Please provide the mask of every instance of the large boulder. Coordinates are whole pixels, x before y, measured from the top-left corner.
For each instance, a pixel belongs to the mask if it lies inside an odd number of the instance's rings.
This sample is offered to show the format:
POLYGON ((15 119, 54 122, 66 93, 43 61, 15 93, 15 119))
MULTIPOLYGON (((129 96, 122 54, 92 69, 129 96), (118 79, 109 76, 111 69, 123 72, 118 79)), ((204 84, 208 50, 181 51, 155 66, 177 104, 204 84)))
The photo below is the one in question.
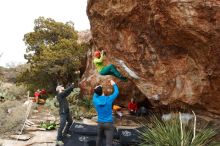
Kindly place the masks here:
MULTIPOLYGON (((121 71, 129 76, 131 83, 127 83, 126 88, 121 88, 121 92, 128 90, 127 95, 130 96, 134 86, 138 88, 144 95, 150 99, 159 99, 161 105, 171 105, 178 102, 202 108, 215 113, 220 113, 220 29, 220 2, 217 0, 169 0, 167 1, 161 0, 88 0, 87 12, 91 26, 93 49, 104 49, 107 53, 107 62, 116 64, 121 71)), ((89 78, 93 78, 93 82, 96 82, 99 77, 94 74, 94 67, 87 67, 88 70, 84 77, 83 81, 89 78)), ((86 66, 92 66, 91 60, 86 66)))
MULTIPOLYGON (((142 94, 135 84, 134 84, 132 80, 130 80, 126 82, 124 82, 120 80, 115 77, 109 75, 103 76, 99 74, 96 70, 94 65, 92 64, 91 63, 93 58, 92 57, 92 52, 90 49, 87 54, 87 63, 86 70, 80 83, 80 87, 83 94, 83 96, 87 96, 91 98, 91 95, 95 92, 93 92, 95 87, 98 85, 102 85, 103 87, 103 92, 107 95, 109 95, 113 93, 113 88, 110 83, 110 80, 114 80, 118 86, 119 88, 119 97, 116 99, 115 104, 118 104, 122 106, 127 106, 128 102, 130 99, 131 98, 136 98, 138 102, 139 101, 143 101, 145 97, 144 94, 142 94)), ((110 63, 106 58, 106 64, 110 63)), ((123 72, 123 70, 121 70, 119 71, 123 72)), ((119 69, 119 65, 118 68, 119 69)))

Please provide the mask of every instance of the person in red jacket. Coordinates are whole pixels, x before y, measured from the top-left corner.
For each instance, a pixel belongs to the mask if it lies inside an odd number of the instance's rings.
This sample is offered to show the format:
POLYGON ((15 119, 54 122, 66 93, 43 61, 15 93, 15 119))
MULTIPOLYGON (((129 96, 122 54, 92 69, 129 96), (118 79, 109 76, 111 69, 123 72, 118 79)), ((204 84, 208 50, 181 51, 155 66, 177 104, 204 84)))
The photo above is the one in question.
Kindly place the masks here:
POLYGON ((44 89, 43 88, 40 92, 39 88, 34 94, 34 102, 36 102, 38 104, 44 104, 46 100, 46 90, 44 89))
POLYGON ((44 89, 43 88, 40 92, 41 95, 45 95, 46 94, 46 90, 44 89))
POLYGON ((34 94, 34 102, 36 102, 37 104, 38 100, 38 99, 40 95, 40 90, 38 89, 34 94))
POLYGON ((136 114, 137 112, 137 104, 134 99, 135 98, 131 98, 130 102, 128 104, 128 109, 131 115, 132 114, 136 114))

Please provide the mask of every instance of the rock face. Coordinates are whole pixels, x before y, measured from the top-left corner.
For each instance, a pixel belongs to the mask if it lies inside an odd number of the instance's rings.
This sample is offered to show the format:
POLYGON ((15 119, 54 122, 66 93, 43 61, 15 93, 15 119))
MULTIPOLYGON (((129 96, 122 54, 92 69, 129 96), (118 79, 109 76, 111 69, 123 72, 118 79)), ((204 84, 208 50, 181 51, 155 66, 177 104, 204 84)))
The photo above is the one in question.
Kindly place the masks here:
MULTIPOLYGON (((171 105, 175 103, 183 103, 208 110, 208 111, 220 114, 220 29, 220 1, 216 0, 195 0, 147 0, 88 0, 87 13, 90 21, 93 40, 93 51, 96 49, 104 49, 107 53, 107 61, 117 65, 119 69, 129 77, 131 82, 125 84, 121 91, 128 90, 127 95, 132 95, 133 88, 137 88, 146 96, 149 100, 158 99, 161 105, 171 105)), ((85 73, 82 83, 87 84, 92 77, 93 85, 101 78, 109 78, 107 77, 101 77, 96 75, 91 60, 87 65, 87 70, 85 73)))
MULTIPOLYGON (((91 49, 87 53, 87 57, 86 70, 84 74, 83 73, 83 78, 80 83, 80 86, 83 94, 86 96, 88 95, 90 98, 93 93, 93 91, 94 87, 101 84, 103 87, 103 91, 108 95, 110 95, 113 91, 113 89, 111 85, 110 86, 110 81, 111 79, 115 81, 119 88, 120 94, 120 98, 117 98, 116 100, 116 104, 121 104, 119 105, 127 106, 128 100, 130 100, 131 97, 138 97, 138 100, 136 101, 140 101, 144 100, 145 97, 139 90, 132 80, 130 80, 127 82, 120 81, 120 80, 114 77, 109 75, 105 76, 101 76, 96 70, 94 65, 92 63, 93 58, 91 49)), ((111 63, 109 62, 106 57, 106 64, 107 64, 111 63)), ((119 71, 123 72, 123 70, 121 70, 119 71)), ((119 67, 118 65, 118 69, 120 69, 119 67)))

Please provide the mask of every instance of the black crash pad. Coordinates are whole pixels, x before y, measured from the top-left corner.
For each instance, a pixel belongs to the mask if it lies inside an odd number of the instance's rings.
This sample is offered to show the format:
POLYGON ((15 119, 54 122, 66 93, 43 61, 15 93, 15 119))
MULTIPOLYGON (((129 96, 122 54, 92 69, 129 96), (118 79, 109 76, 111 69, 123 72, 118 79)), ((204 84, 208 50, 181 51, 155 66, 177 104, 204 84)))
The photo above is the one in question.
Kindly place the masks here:
MULTIPOLYGON (((82 135, 93 136, 97 136, 97 125, 88 125, 80 123, 73 123, 70 129, 71 132, 82 135)), ((118 132, 116 128, 114 128, 114 138, 119 138, 118 132)))
POLYGON ((123 145, 129 145, 127 146, 132 145, 134 145, 139 143, 140 141, 139 137, 139 133, 138 133, 137 129, 118 129, 120 144, 123 145))
MULTIPOLYGON (((72 136, 68 138, 65 138, 64 142, 64 146, 96 146, 96 136, 87 136, 74 133, 70 135, 72 136)), ((119 141, 117 140, 113 140, 113 146, 121 146, 119 141)), ((105 138, 103 141, 103 146, 105 146, 105 138)))
POLYGON ((90 145, 88 143, 88 141, 94 141, 96 140, 96 136, 87 136, 73 133, 72 132, 71 137, 67 138, 64 139, 64 146, 89 146, 93 146, 92 142, 90 145))
POLYGON ((95 125, 88 125, 80 123, 73 123, 70 129, 71 132, 78 134, 85 135, 96 136, 97 134, 97 126, 95 125))

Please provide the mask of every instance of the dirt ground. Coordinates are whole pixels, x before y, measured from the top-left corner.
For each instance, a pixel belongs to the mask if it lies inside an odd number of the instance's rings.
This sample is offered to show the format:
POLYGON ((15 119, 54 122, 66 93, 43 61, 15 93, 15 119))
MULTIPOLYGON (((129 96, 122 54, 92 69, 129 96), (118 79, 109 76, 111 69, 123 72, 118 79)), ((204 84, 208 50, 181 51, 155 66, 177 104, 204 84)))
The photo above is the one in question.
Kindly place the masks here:
POLYGON ((28 121, 29 121, 34 124, 29 125, 25 124, 25 127, 21 135, 20 136, 15 134, 10 136, 9 137, 4 139, 0 139, 0 145, 3 146, 54 146, 55 144, 55 143, 57 132, 56 130, 52 130, 50 131, 39 128, 40 123, 43 121, 48 121, 46 120, 55 121, 56 119, 56 117, 51 114, 48 110, 40 110, 38 113, 36 110, 32 110, 32 114, 28 117, 28 121), (28 140, 24 139, 21 138, 26 137, 27 137, 28 140), (10 138, 13 137, 15 138, 10 138), (17 140, 18 139, 20 140, 17 140))

